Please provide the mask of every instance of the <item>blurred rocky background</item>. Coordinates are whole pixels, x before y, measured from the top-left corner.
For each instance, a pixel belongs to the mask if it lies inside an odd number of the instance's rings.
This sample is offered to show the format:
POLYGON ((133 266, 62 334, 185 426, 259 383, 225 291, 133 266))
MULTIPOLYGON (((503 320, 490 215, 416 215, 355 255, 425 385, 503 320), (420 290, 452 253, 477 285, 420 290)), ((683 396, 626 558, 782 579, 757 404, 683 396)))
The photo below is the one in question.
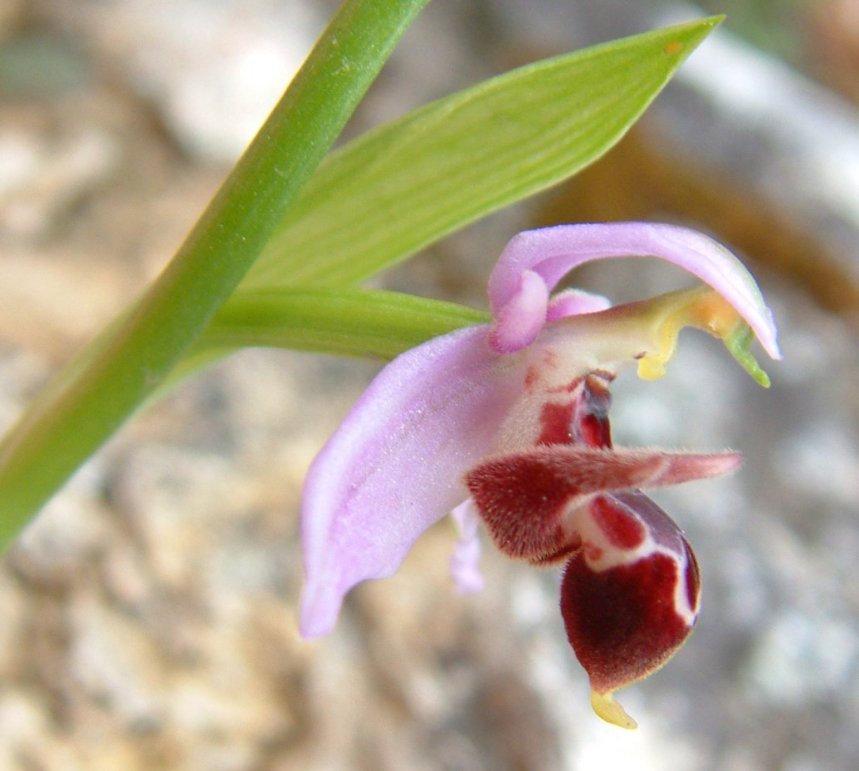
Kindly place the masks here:
MULTIPOLYGON (((852 0, 708 0, 705 7, 610 0, 434 0, 404 40, 350 128, 351 133, 513 65, 706 12, 729 12, 729 24, 701 47, 641 124, 611 154, 571 183, 470 228, 384 278, 387 286, 481 305, 487 272, 507 238, 526 225, 598 219, 651 218, 695 225, 728 242, 747 258, 770 299, 781 327, 785 362, 768 365, 774 387, 761 391, 708 339, 689 334, 665 381, 649 385, 623 377, 616 388, 613 424, 620 443, 744 451, 746 467, 731 479, 696 484, 659 496, 697 548, 704 579, 703 613, 696 634, 667 669, 622 695, 642 727, 632 734, 604 725, 589 713, 586 679, 566 645, 556 603, 558 574, 509 563, 486 549, 487 591, 467 598, 454 593, 446 570, 454 533, 445 521, 422 540, 396 578, 354 591, 334 635, 311 644, 297 638, 295 616, 301 577, 297 532, 298 494, 310 459, 376 369, 378 364, 266 350, 248 351, 219 364, 128 424, 56 497, 2 563, 0 590, 0 770, 437 770, 836 771, 859 767, 859 396, 856 314, 859 303, 859 4, 852 0)), ((0 0, 0 427, 9 426, 49 376, 158 272, 277 97, 335 6, 325 0, 0 0)), ((639 263, 582 270, 576 282, 623 300, 670 288, 678 272, 639 263)))

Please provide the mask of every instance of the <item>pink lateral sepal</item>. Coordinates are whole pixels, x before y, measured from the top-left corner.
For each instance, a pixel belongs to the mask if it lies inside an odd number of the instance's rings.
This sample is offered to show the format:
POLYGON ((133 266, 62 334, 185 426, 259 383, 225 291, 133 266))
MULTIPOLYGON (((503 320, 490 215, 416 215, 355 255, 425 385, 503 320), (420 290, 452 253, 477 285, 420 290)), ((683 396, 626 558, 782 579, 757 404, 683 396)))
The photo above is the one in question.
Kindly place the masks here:
POLYGON ((519 394, 524 372, 515 366, 498 367, 498 357, 487 344, 488 325, 463 329, 432 340, 399 356, 381 371, 312 463, 304 485, 302 505, 302 538, 306 580, 302 597, 300 626, 303 637, 316 637, 328 633, 334 626, 344 594, 360 581, 392 575, 419 536, 468 496, 461 482, 464 473, 490 451, 497 427, 519 394))

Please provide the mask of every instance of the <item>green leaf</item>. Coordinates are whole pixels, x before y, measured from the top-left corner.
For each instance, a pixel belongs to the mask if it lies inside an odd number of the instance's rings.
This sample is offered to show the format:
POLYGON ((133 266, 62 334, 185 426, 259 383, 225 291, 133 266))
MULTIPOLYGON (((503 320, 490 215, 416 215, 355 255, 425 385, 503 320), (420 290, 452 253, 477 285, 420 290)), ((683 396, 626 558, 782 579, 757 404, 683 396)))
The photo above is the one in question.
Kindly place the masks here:
POLYGON ((529 65, 423 107, 353 141, 328 157, 278 230, 239 289, 302 285, 334 287, 355 284, 477 218, 565 179, 599 157, 618 141, 660 91, 683 60, 721 20, 713 17, 647 33, 529 65))
POLYGON ((220 350, 252 346, 270 346, 333 354, 389 359, 431 338, 464 326, 485 323, 489 320, 488 314, 465 306, 396 292, 358 289, 249 290, 218 314, 206 335, 205 343, 197 346, 192 353, 199 355, 209 348, 220 350))
POLYGON ((0 541, 6 541, 19 531, 31 513, 159 386, 245 275, 344 126, 398 40, 427 0, 346 0, 263 127, 164 272, 139 301, 58 375, 0 446, 0 541))
MULTIPOLYGON (((416 250, 479 217, 566 178, 604 154, 627 131, 691 51, 722 19, 714 17, 644 34, 526 66, 426 106, 366 134, 328 156, 247 277, 194 349, 194 360, 183 363, 183 373, 246 344, 261 345, 267 335, 273 344, 312 350, 314 332, 276 327, 276 322, 251 332, 247 322, 257 301, 264 315, 278 288, 312 285, 316 287, 347 287, 410 256, 416 250), (263 302, 260 289, 271 292, 263 302)), ((304 318, 281 316, 280 323, 303 323, 304 318)), ((315 349, 334 353, 330 339, 315 349)), ((356 353, 348 344, 340 353, 356 353)), ((371 346, 367 352, 385 355, 371 346)))

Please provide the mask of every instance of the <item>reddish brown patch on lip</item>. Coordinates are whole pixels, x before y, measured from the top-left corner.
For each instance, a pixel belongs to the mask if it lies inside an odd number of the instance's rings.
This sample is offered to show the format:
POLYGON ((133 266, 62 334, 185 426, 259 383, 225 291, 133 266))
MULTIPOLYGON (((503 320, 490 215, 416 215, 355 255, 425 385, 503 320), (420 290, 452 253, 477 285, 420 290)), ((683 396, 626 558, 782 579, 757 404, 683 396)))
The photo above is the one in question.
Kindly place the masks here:
POLYGON ((572 536, 565 528, 569 514, 592 494, 638 487, 644 481, 654 478, 654 470, 668 465, 661 453, 631 452, 562 444, 551 444, 491 458, 468 472, 465 481, 472 499, 491 536, 500 550, 512 557, 539 561, 568 547, 572 536))
POLYGON ((536 444, 546 445, 551 444, 568 444, 572 442, 571 425, 575 403, 571 401, 567 403, 559 403, 549 402, 543 405, 540 415, 541 432, 536 444))
POLYGON ((646 537, 646 530, 642 523, 625 507, 620 504, 611 497, 605 496, 597 496, 591 503, 591 511, 595 522, 612 545, 621 549, 634 549, 642 544, 646 537))
POLYGON ((601 693, 610 692, 648 675, 663 665, 689 635, 691 627, 674 609, 674 590, 678 580, 678 566, 674 559, 662 553, 655 553, 632 564, 620 566, 599 572, 590 570, 582 554, 571 557, 564 575, 561 590, 561 610, 568 638, 580 662, 587 672, 594 690, 601 693))
POLYGON ((511 557, 541 561, 569 551, 571 547, 571 539, 562 526, 562 518, 571 497, 569 484, 565 484, 562 470, 554 464, 533 459, 533 451, 505 456, 481 464, 466 475, 466 482, 472 498, 489 532, 499 549, 511 557))

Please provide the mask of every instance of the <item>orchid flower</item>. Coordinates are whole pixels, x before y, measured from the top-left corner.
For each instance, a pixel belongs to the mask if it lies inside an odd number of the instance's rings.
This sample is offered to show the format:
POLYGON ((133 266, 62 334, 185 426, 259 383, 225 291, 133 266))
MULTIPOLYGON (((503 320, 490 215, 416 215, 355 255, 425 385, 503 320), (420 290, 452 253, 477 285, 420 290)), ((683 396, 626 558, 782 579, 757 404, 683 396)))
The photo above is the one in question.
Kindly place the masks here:
POLYGON ((563 225, 520 233, 504 248, 488 283, 493 322, 437 337, 397 357, 380 372, 311 465, 303 492, 302 532, 306 579, 299 622, 304 637, 326 635, 334 627, 344 595, 362 580, 389 576, 396 570, 419 535, 450 512, 462 535, 451 560, 454 579, 464 591, 483 586, 478 566, 481 525, 503 554, 538 565, 566 563, 560 588, 560 608, 570 645, 589 676, 593 708, 603 719, 629 728, 636 725, 613 698, 614 691, 659 669, 691 632, 698 611, 699 577, 696 560, 680 528, 641 490, 727 473, 740 465, 738 453, 696 454, 612 447, 608 416, 610 383, 625 363, 636 363, 640 377, 653 380, 663 373, 683 326, 698 327, 722 339, 738 361, 764 386, 768 381, 747 348, 754 334, 770 357, 780 358, 774 321, 752 276, 732 253, 701 233, 674 226, 639 223, 563 225), (569 270, 589 260, 652 255, 680 266, 704 282, 702 286, 612 308, 605 298, 575 290, 549 294, 569 270))

